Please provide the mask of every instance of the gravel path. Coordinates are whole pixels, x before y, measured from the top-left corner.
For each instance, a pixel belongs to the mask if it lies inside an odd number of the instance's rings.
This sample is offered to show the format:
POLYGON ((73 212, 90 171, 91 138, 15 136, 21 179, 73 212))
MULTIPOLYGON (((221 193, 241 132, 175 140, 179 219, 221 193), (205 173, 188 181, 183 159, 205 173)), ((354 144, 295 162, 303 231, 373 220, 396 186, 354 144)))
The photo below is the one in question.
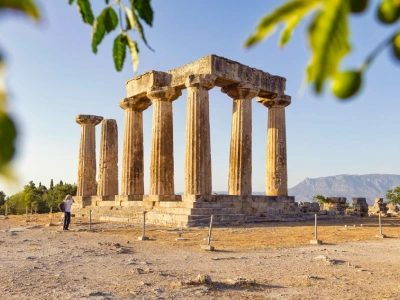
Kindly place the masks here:
MULTIPOLYGON (((213 241, 217 251, 209 252, 200 249, 206 230, 200 229, 188 235, 188 240, 175 241, 176 235, 172 229, 153 228, 147 233, 152 239, 148 241, 137 241, 141 231, 140 226, 109 223, 97 224, 94 232, 87 231, 87 225, 74 219, 69 232, 62 231, 60 226, 44 226, 37 222, 26 223, 12 217, 0 220, 0 299, 214 299, 218 298, 225 299, 399 299, 400 239, 396 237, 364 241, 314 246, 310 245, 280 248, 236 250, 218 250, 218 240, 213 241), (207 275, 212 279, 212 284, 202 284, 195 282, 198 274, 207 275)), ((234 231, 250 230, 236 227, 234 231)))

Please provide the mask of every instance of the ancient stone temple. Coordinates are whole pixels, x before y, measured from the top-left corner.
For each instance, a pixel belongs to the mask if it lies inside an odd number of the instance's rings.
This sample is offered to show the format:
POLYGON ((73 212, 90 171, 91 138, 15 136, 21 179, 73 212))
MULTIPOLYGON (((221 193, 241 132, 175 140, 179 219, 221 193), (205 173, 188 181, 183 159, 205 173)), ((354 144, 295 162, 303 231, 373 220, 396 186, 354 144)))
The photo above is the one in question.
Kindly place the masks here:
MULTIPOLYGON (((204 217, 213 214, 216 222, 222 223, 251 221, 257 218, 274 218, 284 215, 296 215, 299 211, 293 197, 288 196, 287 179, 287 161, 285 109, 291 102, 291 97, 285 94, 286 79, 215 55, 210 55, 199 60, 167 72, 149 71, 126 82, 127 96, 120 101, 119 105, 125 112, 121 186, 118 195, 116 191, 118 179, 116 130, 117 126, 114 120, 103 120, 103 132, 101 138, 101 161, 99 171, 97 196, 94 186, 95 171, 94 136, 90 135, 90 142, 81 140, 81 144, 90 144, 90 155, 80 156, 79 177, 86 180, 78 180, 79 191, 75 210, 83 214, 90 207, 98 217, 131 220, 143 211, 147 211, 148 219, 150 223, 192 226, 200 224, 204 217), (209 89, 218 88, 232 99, 232 121, 229 162, 228 195, 212 195, 212 165, 210 131, 215 129, 210 128, 209 113, 209 89), (265 108, 265 125, 268 129, 266 156, 267 160, 265 180, 266 188, 266 196, 252 196, 252 105, 255 98, 255 104, 265 108), (172 108, 174 101, 181 101, 182 89, 187 89, 186 142, 186 152, 184 172, 184 195, 177 195, 174 186, 174 174, 173 131, 174 121, 172 108), (143 138, 151 138, 150 169, 149 193, 144 192, 144 161, 143 138), (153 104, 152 137, 143 137, 143 111, 153 104), (91 159, 89 168, 81 162, 81 156, 85 159, 91 159)), ((101 117, 79 115, 77 120, 88 131, 94 132, 94 126, 100 123, 101 117)))

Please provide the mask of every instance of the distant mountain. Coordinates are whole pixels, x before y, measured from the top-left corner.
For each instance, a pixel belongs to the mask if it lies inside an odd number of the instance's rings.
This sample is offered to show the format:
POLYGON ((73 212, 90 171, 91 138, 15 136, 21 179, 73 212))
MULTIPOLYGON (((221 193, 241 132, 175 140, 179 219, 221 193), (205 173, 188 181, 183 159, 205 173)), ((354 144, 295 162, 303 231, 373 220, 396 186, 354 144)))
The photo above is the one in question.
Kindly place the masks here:
POLYGON ((289 196, 295 196, 297 202, 311 201, 314 196, 320 194, 324 196, 339 197, 346 197, 349 203, 352 204, 352 197, 365 197, 370 205, 373 205, 375 198, 380 197, 385 198, 386 192, 387 190, 400 185, 400 175, 384 174, 371 174, 367 175, 341 175, 316 178, 307 178, 292 188, 289 189, 289 196))

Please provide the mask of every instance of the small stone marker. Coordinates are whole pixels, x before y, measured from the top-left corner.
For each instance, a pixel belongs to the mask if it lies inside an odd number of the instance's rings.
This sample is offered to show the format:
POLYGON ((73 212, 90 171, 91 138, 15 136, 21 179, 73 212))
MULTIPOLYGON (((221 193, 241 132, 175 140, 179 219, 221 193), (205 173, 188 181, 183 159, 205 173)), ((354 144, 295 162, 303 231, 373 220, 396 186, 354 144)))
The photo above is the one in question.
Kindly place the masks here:
POLYGON ((146 213, 148 212, 144 211, 143 212, 143 227, 142 236, 137 238, 139 239, 137 240, 149 240, 149 237, 145 236, 146 219, 146 213))
POLYGON ((376 237, 381 238, 386 238, 386 234, 385 236, 382 232, 381 216, 381 212, 379 212, 379 225, 380 233, 376 235, 376 237))
POLYGON ((314 240, 310 240, 310 244, 318 244, 316 245, 322 244, 322 241, 320 240, 318 240, 318 235, 317 220, 317 214, 315 214, 315 238, 314 240))
POLYGON ((209 232, 208 237, 208 241, 207 245, 202 245, 201 248, 208 251, 214 251, 215 249, 214 247, 210 245, 211 239, 212 229, 213 221, 213 217, 215 216, 211 215, 210 224, 209 232))

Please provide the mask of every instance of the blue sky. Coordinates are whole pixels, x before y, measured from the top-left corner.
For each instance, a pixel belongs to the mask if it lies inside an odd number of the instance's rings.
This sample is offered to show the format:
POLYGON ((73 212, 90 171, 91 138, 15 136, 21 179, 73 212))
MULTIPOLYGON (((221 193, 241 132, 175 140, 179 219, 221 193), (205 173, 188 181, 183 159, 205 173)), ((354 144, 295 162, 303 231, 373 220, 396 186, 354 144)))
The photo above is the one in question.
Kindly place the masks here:
MULTIPOLYGON (((105 38, 96 56, 90 51, 91 28, 82 22, 75 6, 69 6, 66 1, 38 1, 44 17, 38 26, 19 16, 0 16, 0 45, 7 58, 8 70, 9 107, 18 124, 19 131, 18 150, 14 166, 19 178, 18 185, 11 185, 0 178, 0 188, 8 195, 19 190, 30 180, 48 186, 51 179, 72 183, 77 182, 77 174, 80 127, 74 119, 77 114, 93 114, 117 120, 119 129, 120 169, 122 154, 124 111, 118 107, 119 100, 125 96, 125 81, 148 70, 170 70, 210 54, 216 54, 288 79, 286 94, 292 95, 292 104, 286 108, 289 188, 308 177, 312 178, 341 174, 358 174, 381 173, 399 174, 400 162, 398 155, 400 147, 398 112, 400 108, 399 93, 400 64, 393 62, 387 50, 380 55, 368 72, 361 93, 350 102, 341 102, 332 97, 326 85, 324 95, 316 96, 309 86, 303 94, 299 93, 304 77, 304 69, 310 57, 305 32, 307 22, 303 22, 296 31, 290 43, 283 49, 277 48, 278 34, 249 50, 244 49, 243 43, 263 15, 284 2, 276 0, 263 1, 211 0, 194 1, 180 0, 152 0, 152 6, 155 12, 153 27, 145 26, 147 40, 155 52, 151 52, 140 41, 140 62, 137 74, 133 74, 129 59, 125 63, 123 71, 119 73, 115 71, 112 60, 112 43, 114 34, 105 38)), ((210 93, 211 142, 212 151, 213 191, 227 191, 228 169, 232 100, 215 87, 210 93)), ((343 67, 358 67, 373 48, 395 29, 375 22, 374 15, 378 1, 372 1, 366 15, 351 17, 351 32, 353 51, 344 62, 343 67)), ((253 191, 265 192, 267 109, 254 101, 253 106, 253 191)), ((174 122, 175 192, 183 192, 186 100, 186 92, 173 104, 174 122)), ((152 107, 144 112, 145 188, 148 192, 152 107)), ((104 2, 96 0, 93 9, 98 14, 104 2)), ((97 146, 99 146, 100 126, 97 126, 97 146)))

